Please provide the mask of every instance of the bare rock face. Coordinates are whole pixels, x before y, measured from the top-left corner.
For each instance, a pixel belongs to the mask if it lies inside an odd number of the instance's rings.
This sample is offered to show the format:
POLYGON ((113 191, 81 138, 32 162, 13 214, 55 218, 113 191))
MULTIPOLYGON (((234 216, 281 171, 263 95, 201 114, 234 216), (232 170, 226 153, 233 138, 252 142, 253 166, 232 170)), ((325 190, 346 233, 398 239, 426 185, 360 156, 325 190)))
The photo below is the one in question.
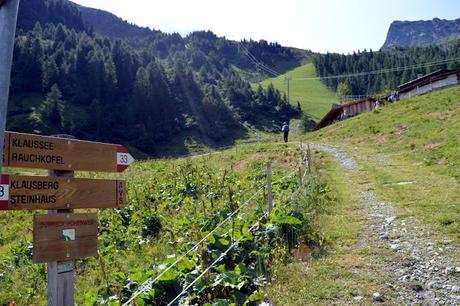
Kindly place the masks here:
POLYGON ((382 47, 382 49, 389 49, 397 47, 406 47, 425 46, 433 44, 442 44, 455 39, 460 39, 460 18, 455 20, 443 20, 436 18, 430 21, 394 21, 390 26, 385 43, 382 47))

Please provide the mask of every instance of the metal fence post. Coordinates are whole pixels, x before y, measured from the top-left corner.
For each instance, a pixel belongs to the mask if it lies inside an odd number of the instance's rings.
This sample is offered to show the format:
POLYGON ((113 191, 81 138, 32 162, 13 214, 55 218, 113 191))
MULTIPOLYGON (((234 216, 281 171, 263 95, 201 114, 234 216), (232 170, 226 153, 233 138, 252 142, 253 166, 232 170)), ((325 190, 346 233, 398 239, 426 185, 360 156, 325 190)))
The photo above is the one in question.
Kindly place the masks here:
POLYGON ((0 158, 0 178, 2 172, 3 158, 4 136, 6 125, 7 108, 9 92, 11 71, 13 52, 14 48, 15 34, 19 4, 19 0, 9 0, 5 1, 0 1, 0 158))

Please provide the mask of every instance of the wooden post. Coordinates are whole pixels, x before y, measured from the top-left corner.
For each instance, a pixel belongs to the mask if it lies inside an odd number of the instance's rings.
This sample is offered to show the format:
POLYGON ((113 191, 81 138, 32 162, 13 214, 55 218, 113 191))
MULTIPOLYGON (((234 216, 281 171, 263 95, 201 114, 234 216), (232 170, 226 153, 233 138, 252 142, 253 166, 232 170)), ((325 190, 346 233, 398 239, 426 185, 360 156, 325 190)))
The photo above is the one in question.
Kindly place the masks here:
POLYGON ((123 146, 119 145, 76 140, 67 135, 43 136, 5 131, 4 146, 3 166, 45 169, 49 169, 49 177, 44 178, 36 177, 34 181, 42 181, 54 182, 53 188, 46 188, 36 191, 38 195, 45 193, 50 197, 56 197, 55 206, 48 203, 37 203, 26 200, 18 201, 10 196, 9 190, 17 191, 11 180, 27 180, 27 176, 7 175, 1 176, 0 210, 11 210, 24 209, 29 210, 42 209, 48 209, 48 215, 34 215, 34 263, 48 263, 48 306, 74 306, 74 259, 97 255, 97 214, 73 214, 73 208, 92 208, 117 207, 125 205, 126 199, 125 181, 121 180, 115 180, 103 182, 113 197, 103 204, 92 196, 98 192, 104 194, 108 192, 102 188, 95 187, 96 180, 91 188, 86 187, 89 179, 73 179, 75 171, 123 172, 134 160, 123 146), (86 202, 85 196, 99 203, 84 207, 86 202), (33 207, 34 204, 45 205, 41 207, 33 207), (43 156, 40 160, 35 156, 43 156), (91 191, 94 187, 97 192, 91 191))
MULTIPOLYGON (((47 264, 48 268, 48 306, 74 306, 74 265, 72 261, 68 262, 50 262, 47 264)), ((69 177, 74 177, 74 171, 62 171, 48 170, 48 176, 69 177)), ((72 213, 73 209, 62 209, 58 210, 48 210, 48 214, 65 213, 72 213)), ((69 135, 56 135, 57 137, 64 138, 74 139, 74 137, 69 135)))
POLYGON ((311 174, 311 153, 310 146, 308 143, 307 148, 307 155, 308 169, 308 173, 311 174))
POLYGON ((303 185, 302 170, 301 166, 299 166, 299 186, 301 187, 303 185))
POLYGON ((272 186, 271 181, 271 166, 269 161, 267 164, 266 174, 267 180, 267 193, 268 209, 268 213, 270 214, 273 208, 272 186))

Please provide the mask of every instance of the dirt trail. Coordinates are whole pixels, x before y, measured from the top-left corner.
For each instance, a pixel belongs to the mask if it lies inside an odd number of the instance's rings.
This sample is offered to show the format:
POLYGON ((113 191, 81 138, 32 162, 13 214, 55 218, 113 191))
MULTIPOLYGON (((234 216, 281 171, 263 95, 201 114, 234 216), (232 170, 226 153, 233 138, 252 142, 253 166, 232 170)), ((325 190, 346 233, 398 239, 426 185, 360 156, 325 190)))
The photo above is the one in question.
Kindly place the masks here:
MULTIPOLYGON (((372 266, 357 268, 362 270, 355 272, 370 274, 381 282, 379 296, 369 297, 358 296, 354 298, 354 304, 367 304, 372 303, 394 305, 460 305, 460 255, 456 249, 449 240, 436 241, 431 230, 415 218, 399 215, 393 204, 379 201, 379 195, 375 193, 371 182, 357 185, 357 182, 350 182, 350 188, 354 188, 359 193, 360 201, 365 209, 365 221, 366 227, 359 241, 360 247, 364 246, 376 251, 377 256, 373 256, 372 266)), ((314 149, 332 154, 342 166, 345 172, 354 172, 359 171, 358 156, 354 159, 333 147, 314 145, 314 149)))

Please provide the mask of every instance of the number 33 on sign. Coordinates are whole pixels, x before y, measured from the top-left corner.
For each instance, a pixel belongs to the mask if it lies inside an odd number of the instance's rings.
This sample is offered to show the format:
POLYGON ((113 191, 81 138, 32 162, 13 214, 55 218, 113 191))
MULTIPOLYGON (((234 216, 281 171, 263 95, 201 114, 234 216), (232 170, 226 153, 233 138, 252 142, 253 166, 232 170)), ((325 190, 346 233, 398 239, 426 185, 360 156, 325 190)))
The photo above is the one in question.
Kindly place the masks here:
POLYGON ((117 171, 120 172, 121 172, 127 168, 130 164, 134 162, 134 158, 129 154, 123 146, 117 146, 117 171))

